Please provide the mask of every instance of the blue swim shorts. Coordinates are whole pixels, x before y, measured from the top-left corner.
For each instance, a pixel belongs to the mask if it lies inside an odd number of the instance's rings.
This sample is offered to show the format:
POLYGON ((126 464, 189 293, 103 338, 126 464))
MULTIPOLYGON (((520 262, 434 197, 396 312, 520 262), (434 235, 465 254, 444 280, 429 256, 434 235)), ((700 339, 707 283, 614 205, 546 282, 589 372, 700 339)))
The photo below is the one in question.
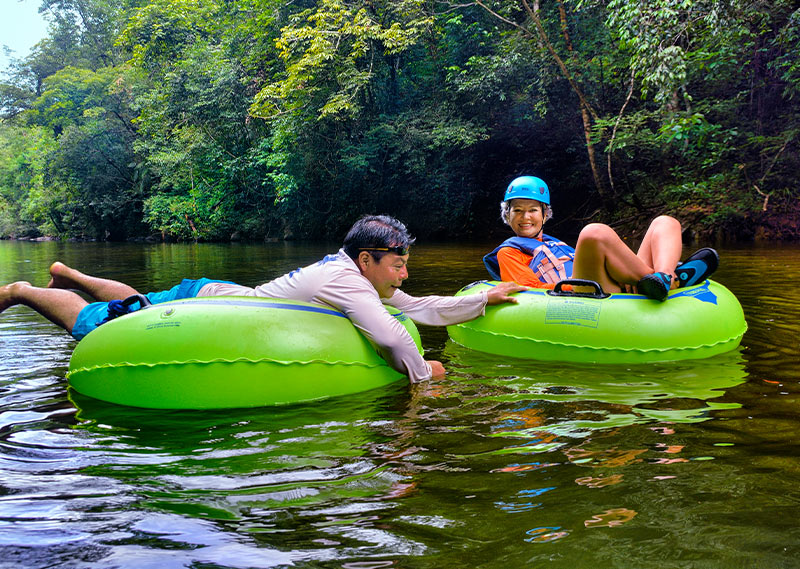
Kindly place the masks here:
MULTIPOLYGON (((148 293, 144 295, 152 304, 156 304, 170 301, 196 297, 202 287, 210 283, 230 283, 230 281, 202 278, 198 279, 185 279, 179 284, 166 291, 148 293)), ((76 340, 80 340, 90 332, 104 323, 109 315, 108 302, 95 302, 89 304, 80 311, 71 333, 76 340)))

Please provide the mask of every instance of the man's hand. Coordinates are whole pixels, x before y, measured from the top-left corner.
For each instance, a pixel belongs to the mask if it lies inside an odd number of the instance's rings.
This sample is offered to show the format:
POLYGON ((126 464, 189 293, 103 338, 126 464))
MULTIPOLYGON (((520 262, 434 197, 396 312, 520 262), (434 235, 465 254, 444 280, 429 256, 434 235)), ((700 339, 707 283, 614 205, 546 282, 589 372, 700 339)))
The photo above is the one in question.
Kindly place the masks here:
POLYGON ((495 305, 505 303, 518 303, 517 299, 509 295, 512 293, 528 290, 528 287, 523 286, 513 282, 502 282, 488 291, 488 300, 487 305, 495 305))
POLYGON ((434 360, 426 360, 431 367, 432 371, 432 378, 441 378, 445 377, 446 372, 444 367, 442 363, 438 361, 434 360))

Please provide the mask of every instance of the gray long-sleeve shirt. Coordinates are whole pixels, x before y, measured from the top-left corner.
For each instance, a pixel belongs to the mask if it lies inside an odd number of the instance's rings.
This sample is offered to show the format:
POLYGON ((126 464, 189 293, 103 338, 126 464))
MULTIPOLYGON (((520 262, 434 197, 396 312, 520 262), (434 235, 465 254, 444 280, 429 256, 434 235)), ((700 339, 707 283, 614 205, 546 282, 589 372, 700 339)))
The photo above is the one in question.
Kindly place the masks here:
POLYGON ((330 306, 344 313, 375 347, 390 366, 409 377, 412 382, 429 379, 432 373, 430 366, 419 353, 413 339, 403 326, 385 310, 381 302, 396 307, 416 322, 428 325, 450 325, 470 320, 483 314, 487 301, 487 292, 459 297, 445 296, 413 297, 399 290, 395 291, 391 298, 382 300, 368 279, 363 276, 353 260, 341 250, 336 254, 327 256, 319 262, 294 271, 254 288, 225 283, 211 283, 201 289, 198 296, 256 296, 305 301, 330 306))

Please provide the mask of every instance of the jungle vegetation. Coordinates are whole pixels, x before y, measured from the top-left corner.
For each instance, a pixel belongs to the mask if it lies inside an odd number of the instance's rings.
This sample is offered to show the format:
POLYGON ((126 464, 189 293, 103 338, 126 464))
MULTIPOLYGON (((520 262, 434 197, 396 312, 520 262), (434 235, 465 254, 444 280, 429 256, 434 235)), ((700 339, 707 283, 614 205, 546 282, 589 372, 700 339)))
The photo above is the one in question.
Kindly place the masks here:
POLYGON ((149 236, 186 240, 339 238, 362 213, 390 213, 405 221, 417 236, 446 239, 484 238, 499 228, 498 205, 507 182, 520 173, 542 176, 551 187, 559 236, 595 219, 631 229, 659 213, 675 213, 694 236, 781 239, 800 238, 800 12, 790 0, 169 0, 42 0, 41 11, 50 20, 49 34, 28 54, 13 60, 0 79, 0 236, 122 240, 149 236))

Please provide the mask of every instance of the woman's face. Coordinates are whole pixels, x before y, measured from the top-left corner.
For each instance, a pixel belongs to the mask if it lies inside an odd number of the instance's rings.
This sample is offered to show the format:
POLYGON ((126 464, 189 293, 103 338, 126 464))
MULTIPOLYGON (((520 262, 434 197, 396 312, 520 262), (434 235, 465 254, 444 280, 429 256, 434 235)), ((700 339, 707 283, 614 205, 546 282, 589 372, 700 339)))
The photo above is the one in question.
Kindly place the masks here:
POLYGON ((508 217, 509 225, 517 236, 531 238, 538 238, 542 231, 544 220, 544 209, 542 203, 536 200, 528 199, 512 199, 509 205, 509 212, 508 217))

